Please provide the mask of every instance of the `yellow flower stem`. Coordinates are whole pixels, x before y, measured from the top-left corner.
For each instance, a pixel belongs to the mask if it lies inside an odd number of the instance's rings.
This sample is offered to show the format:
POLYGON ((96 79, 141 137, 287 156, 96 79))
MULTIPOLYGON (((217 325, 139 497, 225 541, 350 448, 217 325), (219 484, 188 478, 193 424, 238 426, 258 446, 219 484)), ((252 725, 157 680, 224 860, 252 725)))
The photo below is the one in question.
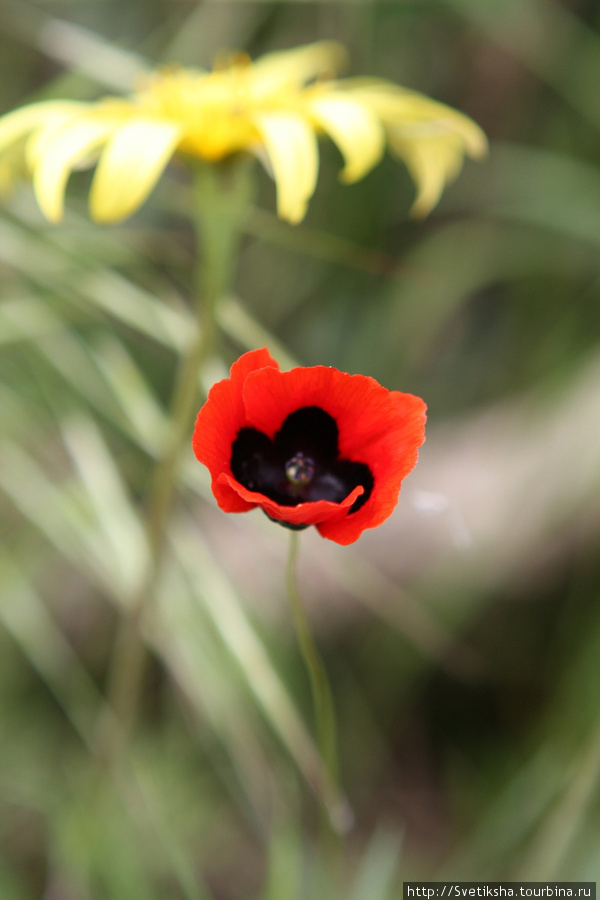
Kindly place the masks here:
POLYGON ((337 834, 345 834, 353 824, 353 813, 339 787, 339 776, 336 723, 332 695, 326 671, 314 640, 305 608, 299 593, 297 581, 297 569, 299 545, 298 532, 292 530, 286 572, 286 585, 298 641, 310 680, 314 707, 318 744, 324 769, 321 780, 322 800, 329 828, 337 834))
POLYGON ((173 389, 171 405, 171 429, 161 457, 156 464, 146 503, 145 514, 149 563, 139 586, 122 616, 115 642, 107 688, 111 718, 100 723, 98 746, 100 756, 112 762, 118 759, 127 743, 134 726, 142 689, 147 655, 142 629, 144 616, 160 578, 168 525, 177 485, 177 469, 183 449, 190 444, 194 415, 198 407, 198 389, 199 375, 214 352, 218 302, 229 289, 234 273, 242 229, 250 199, 250 184, 247 162, 237 161, 226 166, 198 165, 194 172, 193 197, 197 251, 196 274, 196 325, 180 364, 173 389))

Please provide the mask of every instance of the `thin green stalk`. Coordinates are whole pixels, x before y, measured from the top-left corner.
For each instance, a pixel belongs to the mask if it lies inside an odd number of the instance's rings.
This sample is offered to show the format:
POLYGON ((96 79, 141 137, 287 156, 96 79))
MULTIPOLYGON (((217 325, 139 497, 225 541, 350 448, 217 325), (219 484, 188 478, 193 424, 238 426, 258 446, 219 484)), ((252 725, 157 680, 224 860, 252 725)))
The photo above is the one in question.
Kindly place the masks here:
POLYGON ((171 429, 162 456, 156 463, 146 503, 145 513, 148 553, 148 566, 139 586, 128 602, 120 622, 110 667, 107 690, 111 715, 100 723, 98 744, 100 755, 112 761, 118 758, 133 728, 142 689, 147 656, 142 630, 144 615, 150 603, 161 572, 168 522, 172 510, 177 484, 177 469, 183 450, 190 442, 194 415, 198 406, 198 376, 214 352, 217 332, 217 309, 219 301, 227 292, 233 279, 242 227, 250 201, 248 170, 244 162, 222 167, 200 164, 194 171, 193 191, 197 253, 196 264, 196 305, 195 328, 180 364, 173 389, 171 405, 171 429))
POLYGON ((322 798, 330 826, 337 833, 342 834, 348 831, 353 821, 353 814, 339 787, 339 774, 336 721, 331 690, 326 672, 312 634, 306 611, 298 590, 297 581, 297 567, 299 546, 298 532, 292 530, 286 572, 286 585, 299 645, 310 679, 316 723, 317 739, 324 770, 322 774, 322 798))
POLYGON ((162 455, 156 464, 145 508, 145 519, 148 554, 148 564, 141 582, 122 615, 119 623, 109 670, 107 689, 110 719, 102 719, 98 744, 101 756, 114 759, 118 757, 134 726, 147 662, 147 653, 142 631, 144 613, 150 604, 153 590, 160 574, 167 521, 171 510, 176 484, 176 471, 182 449, 189 438, 190 423, 196 403, 197 389, 197 373, 203 362, 203 350, 207 347, 198 316, 195 331, 180 365, 172 396, 171 430, 162 455))

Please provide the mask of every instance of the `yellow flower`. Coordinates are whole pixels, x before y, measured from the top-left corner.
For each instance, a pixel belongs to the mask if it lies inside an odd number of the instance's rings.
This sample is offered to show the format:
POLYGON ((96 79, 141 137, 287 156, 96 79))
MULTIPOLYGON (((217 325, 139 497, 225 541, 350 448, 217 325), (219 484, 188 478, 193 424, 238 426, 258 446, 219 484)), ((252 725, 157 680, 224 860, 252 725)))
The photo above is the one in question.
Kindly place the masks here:
POLYGON ((278 216, 295 224, 303 218, 316 185, 318 170, 318 136, 326 135, 337 145, 345 162, 340 179, 349 183, 361 178, 378 163, 387 145, 407 166, 418 188, 412 213, 424 216, 437 202, 447 181, 458 173, 465 153, 476 158, 486 153, 486 137, 475 123, 455 110, 386 81, 363 79, 334 80, 333 75, 345 56, 342 48, 335 43, 323 42, 265 56, 253 63, 240 54, 211 72, 174 68, 156 73, 130 98, 108 98, 92 103, 48 101, 31 104, 0 118, 0 168, 8 153, 14 162, 15 152, 31 173, 38 203, 49 220, 58 221, 62 216, 66 183, 72 170, 97 164, 90 192, 90 215, 100 223, 119 222, 134 212, 148 197, 173 154, 216 162, 241 151, 251 152, 261 160, 276 182, 278 216))

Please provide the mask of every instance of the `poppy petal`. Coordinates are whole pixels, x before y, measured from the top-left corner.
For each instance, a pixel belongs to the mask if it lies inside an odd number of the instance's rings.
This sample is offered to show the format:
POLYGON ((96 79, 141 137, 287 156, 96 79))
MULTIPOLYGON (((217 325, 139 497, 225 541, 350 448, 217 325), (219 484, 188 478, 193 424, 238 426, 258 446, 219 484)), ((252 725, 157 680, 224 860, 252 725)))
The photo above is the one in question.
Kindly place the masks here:
POLYGON ((399 441, 396 450, 398 471, 402 479, 415 467, 418 456, 418 448, 423 444, 425 436, 426 413, 427 409, 426 404, 419 396, 391 390, 390 397, 398 412, 401 420, 398 436, 399 441))
POLYGON ((287 416, 296 409, 306 406, 318 406, 334 418, 338 426, 340 455, 346 458, 360 460, 370 446, 380 452, 380 443, 394 407, 390 392, 369 376, 351 375, 326 366, 299 367, 287 372, 270 369, 259 370, 250 374, 244 384, 243 393, 248 419, 255 427, 272 437, 287 416))
POLYGON ((90 213, 95 222, 110 223, 121 221, 135 211, 145 200, 156 184, 170 159, 181 137, 181 129, 178 125, 166 122, 147 120, 139 118, 124 123, 115 132, 101 156, 93 181, 90 193, 90 213))
POLYGON ((247 422, 242 396, 243 384, 250 373, 257 369, 268 367, 278 368, 278 364, 270 355, 266 348, 244 353, 231 368, 229 378, 219 381, 210 389, 207 401, 201 409, 197 417, 193 438, 193 449, 198 460, 207 466, 212 476, 212 489, 219 504, 225 511, 234 512, 249 510, 254 505, 243 499, 225 483, 218 483, 218 476, 224 472, 230 472, 230 461, 232 444, 238 432, 247 422))
POLYGON ((357 539, 365 528, 377 527, 389 517, 397 504, 402 480, 413 470, 418 458, 418 451, 425 438, 426 406, 423 400, 415 395, 392 391, 389 395, 395 414, 390 423, 387 439, 381 443, 379 458, 370 457, 371 465, 375 480, 375 486, 367 503, 356 512, 337 522, 327 522, 317 526, 321 535, 342 544, 350 544, 357 539))
POLYGON ((281 505, 259 493, 251 491, 245 488, 230 475, 223 473, 218 480, 221 485, 225 484, 251 506, 260 506, 271 518, 293 525, 315 525, 319 523, 335 520, 347 515, 349 509, 364 490, 362 486, 358 486, 340 503, 324 500, 301 503, 294 506, 281 505))

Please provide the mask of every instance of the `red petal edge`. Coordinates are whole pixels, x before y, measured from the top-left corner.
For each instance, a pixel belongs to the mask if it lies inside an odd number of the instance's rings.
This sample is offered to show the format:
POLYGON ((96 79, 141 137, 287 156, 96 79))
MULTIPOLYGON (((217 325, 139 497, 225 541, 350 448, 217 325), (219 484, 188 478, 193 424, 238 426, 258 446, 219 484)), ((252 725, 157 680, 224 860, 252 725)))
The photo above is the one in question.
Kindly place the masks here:
POLYGON ((371 496, 362 508, 338 522, 327 522, 317 526, 319 533, 324 537, 344 545, 350 544, 357 540, 364 529, 377 527, 389 517, 397 505, 402 481, 413 469, 418 459, 418 452, 425 439, 426 405, 422 399, 414 395, 397 392, 388 392, 395 413, 391 430, 391 447, 386 440, 386 445, 376 466, 370 466, 376 480, 371 496))
POLYGON ((231 446, 240 428, 248 424, 242 394, 243 385, 249 374, 254 371, 267 368, 279 369, 278 364, 265 348, 244 353, 230 368, 230 377, 215 383, 209 392, 207 400, 198 413, 192 440, 192 445, 196 458, 208 468, 211 474, 213 493, 220 508, 227 512, 241 512, 250 510, 255 504, 245 500, 227 484, 221 483, 218 477, 224 472, 230 473, 231 446))
POLYGON ((258 506, 275 520, 295 525, 316 525, 324 522, 333 521, 347 515, 348 510, 356 500, 365 491, 361 485, 357 487, 340 503, 323 500, 301 503, 295 506, 285 506, 277 503, 259 492, 253 492, 246 489, 230 475, 223 473, 219 478, 219 482, 226 484, 242 499, 253 506, 258 506))

